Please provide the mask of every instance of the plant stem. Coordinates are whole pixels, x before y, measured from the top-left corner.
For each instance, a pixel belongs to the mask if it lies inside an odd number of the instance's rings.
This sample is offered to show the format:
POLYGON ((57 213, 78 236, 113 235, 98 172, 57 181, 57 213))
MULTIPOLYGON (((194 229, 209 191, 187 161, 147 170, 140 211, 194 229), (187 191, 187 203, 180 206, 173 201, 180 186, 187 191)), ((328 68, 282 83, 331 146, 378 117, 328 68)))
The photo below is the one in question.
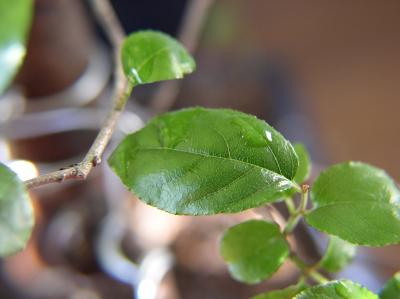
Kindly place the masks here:
POLYGON ((299 221, 303 216, 307 206, 309 185, 302 185, 301 200, 298 209, 293 212, 293 208, 288 207, 289 211, 291 214, 287 222, 287 224, 284 230, 284 234, 287 235, 291 233, 297 225, 299 221))
POLYGON ((76 165, 31 179, 24 182, 26 187, 29 189, 52 183, 75 179, 86 179, 92 169, 101 162, 102 155, 115 129, 117 121, 125 106, 126 102, 132 91, 133 85, 128 82, 124 75, 119 57, 120 50, 123 39, 124 40, 125 34, 111 5, 108 0, 91 0, 91 3, 98 19, 111 42, 113 47, 115 65, 115 69, 112 102, 112 107, 93 144, 82 161, 76 165))
POLYGON ((305 272, 307 268, 307 266, 303 260, 299 258, 295 252, 291 252, 290 256, 290 260, 303 272, 305 272))
POLYGON ((290 217, 284 230, 284 234, 287 235, 291 233, 297 225, 302 216, 297 214, 296 215, 292 217, 292 216, 290 217))
MULTIPOLYGON (((307 207, 309 189, 309 185, 305 184, 301 186, 301 199, 298 208, 295 210, 293 202, 290 198, 285 200, 286 204, 291 215, 288 220, 285 228, 283 232, 286 236, 290 235, 306 211, 307 207)), ((310 266, 305 263, 293 250, 290 254, 290 260, 298 267, 302 274, 302 277, 306 277, 313 280, 317 283, 322 284, 330 281, 320 273, 318 271, 318 264, 310 266)))
POLYGON ((296 210, 295 207, 294 203, 292 198, 286 198, 285 201, 285 203, 290 214, 294 214, 296 210))
POLYGON ((303 260, 299 258, 295 252, 291 252, 290 257, 291 261, 299 268, 304 277, 307 277, 311 279, 320 284, 322 284, 328 282, 329 280, 320 273, 318 272, 316 267, 314 266, 308 266, 303 260))
POLYGON ((310 271, 309 273, 309 277, 315 281, 316 282, 320 284, 324 284, 328 282, 329 282, 329 280, 321 274, 315 270, 314 271, 310 271))
POLYGON ((308 198, 309 186, 310 185, 305 184, 303 185, 302 186, 302 192, 301 201, 299 207, 299 211, 300 213, 304 213, 307 207, 308 198))

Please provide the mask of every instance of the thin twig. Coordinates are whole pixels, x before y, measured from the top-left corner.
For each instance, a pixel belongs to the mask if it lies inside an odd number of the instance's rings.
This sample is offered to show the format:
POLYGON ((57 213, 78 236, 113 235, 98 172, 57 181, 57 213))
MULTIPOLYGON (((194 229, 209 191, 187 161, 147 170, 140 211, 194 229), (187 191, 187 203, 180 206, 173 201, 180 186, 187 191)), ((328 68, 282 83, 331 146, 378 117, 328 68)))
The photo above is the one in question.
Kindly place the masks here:
POLYGON ((115 67, 114 70, 114 85, 113 89, 114 91, 113 98, 116 99, 121 90, 123 90, 126 83, 125 77, 123 73, 121 61, 120 56, 120 47, 122 43, 126 36, 122 26, 119 21, 111 4, 108 0, 90 0, 93 9, 96 15, 99 22, 106 33, 113 47, 114 51, 113 51, 115 67))
POLYGON ((178 35, 179 39, 182 43, 187 48, 189 52, 193 52, 196 50, 207 15, 210 8, 215 0, 191 0, 188 5, 186 9, 180 30, 178 35))
POLYGON ((25 181, 25 185, 29 189, 52 183, 59 182, 66 180, 81 179, 85 179, 93 168, 101 162, 101 157, 114 131, 117 121, 125 106, 127 100, 132 90, 133 86, 128 82, 123 73, 121 63, 119 57, 120 48, 125 36, 123 29, 109 1, 105 0, 91 0, 91 4, 98 19, 112 44, 114 53, 115 67, 113 94, 112 98, 113 100, 111 109, 94 142, 84 158, 81 162, 74 166, 70 167, 47 174, 39 176, 33 179, 25 181))
MULTIPOLYGON (((178 35, 178 38, 181 42, 188 50, 189 52, 193 54, 197 48, 208 13, 215 0, 192 0, 188 2, 180 28, 178 35)), ((162 83, 151 100, 151 107, 157 112, 169 110, 173 105, 177 97, 181 84, 181 80, 175 80, 173 81, 169 81, 162 83)))
POLYGON ((125 37, 125 33, 121 24, 111 4, 108 0, 91 0, 91 5, 95 13, 98 20, 110 41, 114 47, 119 46, 125 37))

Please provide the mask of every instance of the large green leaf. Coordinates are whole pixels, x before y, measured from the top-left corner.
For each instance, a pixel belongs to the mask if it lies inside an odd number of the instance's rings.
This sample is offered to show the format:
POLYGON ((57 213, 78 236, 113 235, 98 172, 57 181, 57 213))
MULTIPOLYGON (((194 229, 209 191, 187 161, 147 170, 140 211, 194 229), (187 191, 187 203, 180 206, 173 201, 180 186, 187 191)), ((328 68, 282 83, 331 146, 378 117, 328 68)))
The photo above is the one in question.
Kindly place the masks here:
POLYGON ((282 192, 293 187, 291 180, 295 175, 298 163, 296 155, 291 145, 276 131, 266 123, 253 116, 227 109, 213 109, 193 108, 166 114, 155 118, 143 129, 126 137, 114 152, 109 160, 110 165, 126 186, 142 200, 148 204, 174 214, 203 215, 241 211, 275 201, 282 197, 282 192))
POLYGON ((387 282, 379 294, 380 299, 400 299, 400 272, 398 272, 389 280, 387 282))
POLYGON ((328 283, 310 288, 303 291, 293 299, 378 299, 378 296, 360 285, 348 280, 341 280, 339 281, 332 281, 328 283))
POLYGON ((163 33, 154 31, 147 30, 134 33, 128 36, 125 40, 122 47, 122 61, 124 72, 133 85, 137 85, 155 82, 164 80, 177 79, 181 78, 186 74, 193 72, 196 66, 194 60, 181 44, 171 37, 163 33))
POLYGON ((221 254, 228 266, 229 271, 234 278, 242 282, 249 283, 257 283, 269 277, 278 270, 289 254, 289 248, 284 236, 280 232, 279 227, 275 224, 259 220, 252 220, 244 222, 232 227, 226 231, 222 239, 220 248, 221 254))
POLYGON ((293 285, 281 290, 277 290, 257 295, 251 298, 252 299, 291 299, 306 288, 305 283, 300 283, 302 284, 293 285))
POLYGON ((299 143, 298 143, 294 145, 294 148, 299 159, 299 166, 295 175, 294 180, 295 182, 300 184, 307 180, 309 177, 311 170, 311 163, 309 155, 307 150, 303 144, 299 143))
POLYGON ((353 258, 356 253, 356 246, 353 245, 335 236, 331 236, 328 245, 326 252, 321 261, 320 264, 321 267, 330 272, 336 272, 340 271, 351 262, 353 258))
POLYGON ((0 162, 0 256, 8 255, 24 248, 31 234, 34 221, 33 211, 30 200, 26 192, 23 182, 19 180, 15 173, 2 164, 0 162))
POLYGON ((7 88, 17 71, 26 52, 26 39, 30 25, 32 16, 32 0, 14 0, 10 1, 4 0, 0 0, 0 94, 7 88))
POLYGON ((360 162, 349 162, 330 167, 318 177, 312 189, 311 196, 316 208, 306 216, 307 222, 312 226, 322 231, 339 237, 354 244, 374 246, 381 246, 400 242, 400 212, 399 191, 391 178, 382 170, 360 162))

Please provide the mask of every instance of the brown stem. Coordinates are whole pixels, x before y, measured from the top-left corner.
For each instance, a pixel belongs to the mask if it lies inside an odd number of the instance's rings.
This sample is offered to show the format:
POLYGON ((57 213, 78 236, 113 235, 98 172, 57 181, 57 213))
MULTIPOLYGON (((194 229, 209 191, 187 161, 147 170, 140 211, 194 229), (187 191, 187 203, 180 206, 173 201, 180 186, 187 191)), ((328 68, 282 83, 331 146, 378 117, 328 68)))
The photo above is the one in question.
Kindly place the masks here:
POLYGON ((99 164, 103 153, 114 131, 117 121, 125 106, 127 100, 132 90, 133 86, 128 82, 123 73, 119 55, 121 45, 124 38, 125 34, 111 5, 108 0, 91 0, 91 3, 98 19, 111 42, 114 50, 115 71, 112 101, 112 107, 93 144, 82 161, 76 165, 44 175, 25 181, 25 185, 29 189, 56 182, 61 182, 65 180, 86 179, 92 168, 99 164))

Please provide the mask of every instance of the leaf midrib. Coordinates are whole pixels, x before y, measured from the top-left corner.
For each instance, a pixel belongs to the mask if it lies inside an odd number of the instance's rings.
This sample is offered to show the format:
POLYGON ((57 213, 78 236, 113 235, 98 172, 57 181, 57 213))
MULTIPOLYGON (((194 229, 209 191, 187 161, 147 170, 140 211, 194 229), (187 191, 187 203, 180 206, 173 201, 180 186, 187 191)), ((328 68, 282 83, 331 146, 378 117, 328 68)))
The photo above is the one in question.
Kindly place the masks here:
POLYGON ((143 69, 146 64, 147 64, 153 59, 162 53, 170 49, 170 46, 166 46, 158 50, 154 53, 152 54, 136 68, 138 73, 143 69))
POLYGON ((262 170, 271 172, 278 176, 279 176, 289 181, 293 184, 294 184, 290 179, 286 177, 282 174, 278 173, 273 170, 263 167, 259 165, 250 163, 242 160, 234 159, 227 157, 219 156, 208 154, 198 152, 186 151, 172 148, 162 147, 161 148, 157 147, 144 147, 136 149, 139 151, 149 151, 153 150, 157 151, 161 151, 165 150, 170 151, 187 154, 199 156, 206 158, 213 158, 231 161, 242 163, 249 166, 256 167, 262 170))

